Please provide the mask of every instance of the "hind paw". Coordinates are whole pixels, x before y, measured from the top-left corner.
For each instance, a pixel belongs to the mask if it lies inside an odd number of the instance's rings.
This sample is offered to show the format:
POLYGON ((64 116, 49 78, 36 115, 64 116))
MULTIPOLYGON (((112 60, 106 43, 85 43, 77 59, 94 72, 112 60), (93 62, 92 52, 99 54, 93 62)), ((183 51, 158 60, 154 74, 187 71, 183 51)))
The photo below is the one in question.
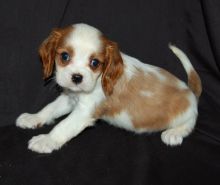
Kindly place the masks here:
POLYGON ((183 136, 179 133, 177 129, 169 129, 167 130, 163 132, 162 131, 161 137, 162 141, 166 144, 172 146, 181 145, 183 140, 183 136))

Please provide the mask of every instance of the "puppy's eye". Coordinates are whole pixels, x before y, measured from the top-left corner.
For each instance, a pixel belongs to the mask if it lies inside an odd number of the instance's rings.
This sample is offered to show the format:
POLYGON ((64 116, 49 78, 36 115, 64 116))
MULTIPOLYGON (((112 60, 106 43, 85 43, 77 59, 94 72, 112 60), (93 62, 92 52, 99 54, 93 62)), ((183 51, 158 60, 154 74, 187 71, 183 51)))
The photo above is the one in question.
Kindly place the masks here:
POLYGON ((70 59, 70 57, 68 53, 67 52, 63 52, 62 51, 61 56, 62 61, 69 61, 70 59))
POLYGON ((93 68, 97 68, 100 64, 100 61, 97 59, 92 59, 90 62, 90 66, 93 68))

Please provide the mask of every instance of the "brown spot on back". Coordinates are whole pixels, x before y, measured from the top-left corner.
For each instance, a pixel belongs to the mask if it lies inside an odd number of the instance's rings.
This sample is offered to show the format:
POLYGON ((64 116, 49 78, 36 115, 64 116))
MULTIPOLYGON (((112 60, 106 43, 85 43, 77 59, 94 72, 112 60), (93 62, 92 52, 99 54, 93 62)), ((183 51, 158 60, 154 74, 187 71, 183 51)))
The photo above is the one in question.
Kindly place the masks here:
POLYGON ((189 93, 189 89, 182 90, 177 88, 176 84, 177 80, 172 75, 167 72, 163 72, 166 78, 165 82, 161 82, 154 73, 145 73, 137 69, 137 72, 132 79, 128 81, 125 76, 122 76, 116 85, 112 95, 107 98, 97 109, 96 114, 97 117, 106 116, 114 116, 122 111, 126 111, 131 116, 133 124, 135 128, 146 128, 150 130, 160 130, 166 128, 173 118, 185 111, 189 105, 187 94, 189 93), (150 91, 153 95, 148 97, 141 95, 141 91, 150 91), (169 83, 172 81, 174 83, 169 83))

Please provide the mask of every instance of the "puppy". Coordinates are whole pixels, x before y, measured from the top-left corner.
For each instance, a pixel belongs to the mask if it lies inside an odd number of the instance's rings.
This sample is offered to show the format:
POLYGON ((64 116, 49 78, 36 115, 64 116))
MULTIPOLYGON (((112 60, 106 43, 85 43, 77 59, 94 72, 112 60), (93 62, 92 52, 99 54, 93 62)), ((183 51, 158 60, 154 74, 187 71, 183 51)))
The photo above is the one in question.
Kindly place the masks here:
POLYGON ((179 49, 171 44, 169 47, 180 60, 188 76, 188 85, 187 85, 165 70, 151 65, 142 63, 137 59, 120 52, 117 44, 104 36, 100 31, 95 28, 85 24, 76 24, 65 28, 59 29, 54 29, 46 40, 44 40, 39 49, 39 53, 43 64, 43 73, 45 79, 51 76, 54 70, 56 83, 64 89, 61 95, 54 101, 35 114, 23 113, 17 118, 16 123, 17 127, 34 129, 45 124, 52 124, 53 120, 63 115, 69 114, 66 118, 56 125, 54 129, 49 133, 36 136, 32 138, 29 142, 28 148, 33 151, 41 153, 50 153, 61 148, 66 142, 75 137, 86 128, 93 125, 97 119, 102 119, 113 125, 138 133, 158 131, 162 131, 161 138, 164 143, 172 146, 181 144, 184 137, 190 134, 195 125, 198 113, 197 108, 198 100, 202 89, 200 79, 186 55, 179 49))

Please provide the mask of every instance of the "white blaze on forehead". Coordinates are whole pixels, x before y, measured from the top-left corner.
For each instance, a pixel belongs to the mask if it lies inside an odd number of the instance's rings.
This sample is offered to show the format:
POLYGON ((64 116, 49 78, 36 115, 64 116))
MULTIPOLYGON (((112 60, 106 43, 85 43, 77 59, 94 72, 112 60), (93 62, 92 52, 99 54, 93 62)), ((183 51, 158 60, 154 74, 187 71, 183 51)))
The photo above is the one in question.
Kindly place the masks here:
POLYGON ((77 52, 88 53, 97 52, 101 50, 102 44, 100 37, 101 36, 101 32, 97 29, 93 27, 86 24, 84 24, 80 23, 82 24, 77 24, 73 25, 73 32, 71 33, 66 41, 68 45, 73 47, 75 51, 75 54, 77 54, 77 52))

